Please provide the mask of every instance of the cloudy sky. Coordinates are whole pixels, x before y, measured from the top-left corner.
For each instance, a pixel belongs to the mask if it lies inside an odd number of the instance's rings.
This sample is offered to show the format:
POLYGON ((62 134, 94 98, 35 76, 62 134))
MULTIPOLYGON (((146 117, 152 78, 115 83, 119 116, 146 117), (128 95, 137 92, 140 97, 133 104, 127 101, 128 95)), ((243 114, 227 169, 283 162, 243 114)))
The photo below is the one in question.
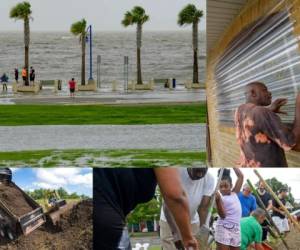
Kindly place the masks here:
MULTIPOLYGON (((142 0, 81 0, 27 0, 31 3, 33 13, 32 15, 34 19, 30 26, 33 31, 69 31, 70 24, 82 18, 86 18, 89 24, 92 24, 95 30, 102 31, 119 31, 124 29, 121 25, 121 21, 125 12, 134 6, 138 5, 142 6, 150 17, 150 21, 145 24, 144 30, 183 30, 177 24, 177 14, 186 4, 191 3, 195 5, 205 13, 200 23, 200 29, 204 30, 206 26, 205 18, 206 6, 206 1, 202 0, 154 0, 150 1, 142 0)), ((18 31, 23 29, 22 22, 13 20, 9 18, 9 12, 12 7, 22 0, 0 0, 0 31, 18 31)), ((187 27, 184 29, 191 29, 191 27, 187 27)))
MULTIPOLYGON (((300 169, 296 168, 290 168, 286 169, 282 168, 265 168, 263 169, 261 168, 257 170, 264 179, 269 179, 273 177, 275 177, 280 181, 285 184, 288 184, 291 188, 291 192, 296 200, 299 202, 300 200, 300 169)), ((245 182, 247 178, 248 179, 254 184, 258 183, 258 178, 254 173, 253 169, 248 168, 246 169, 241 169, 245 177, 245 182)), ((214 168, 208 170, 214 175, 215 179, 217 179, 217 175, 218 169, 214 168)), ((236 179, 235 174, 233 170, 231 170, 231 175, 233 179, 234 183, 236 179)))
POLYGON ((13 169, 13 181, 24 190, 32 190, 42 188, 56 189, 62 187, 69 193, 75 192, 80 195, 84 194, 92 197, 92 184, 93 180, 92 173, 92 169, 88 168, 20 168, 16 169, 13 169))

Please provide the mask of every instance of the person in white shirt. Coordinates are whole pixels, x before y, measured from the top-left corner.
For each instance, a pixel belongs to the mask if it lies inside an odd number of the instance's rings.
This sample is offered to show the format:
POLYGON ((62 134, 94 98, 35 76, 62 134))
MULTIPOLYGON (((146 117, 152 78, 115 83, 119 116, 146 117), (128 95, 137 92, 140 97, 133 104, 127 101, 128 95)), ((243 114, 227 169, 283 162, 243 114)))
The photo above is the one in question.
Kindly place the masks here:
MULTIPOLYGON (((191 224, 194 236, 198 235, 201 227, 205 226, 206 220, 208 214, 208 210, 211 198, 214 192, 215 183, 214 178, 209 172, 208 174, 208 168, 205 167, 201 168, 183 168, 179 169, 180 176, 183 187, 188 197, 190 213, 191 224)), ((180 249, 182 248, 181 244, 180 237, 177 232, 178 232, 177 227, 165 204, 164 203, 161 210, 160 223, 160 235, 162 248, 165 250, 169 250, 180 249)))

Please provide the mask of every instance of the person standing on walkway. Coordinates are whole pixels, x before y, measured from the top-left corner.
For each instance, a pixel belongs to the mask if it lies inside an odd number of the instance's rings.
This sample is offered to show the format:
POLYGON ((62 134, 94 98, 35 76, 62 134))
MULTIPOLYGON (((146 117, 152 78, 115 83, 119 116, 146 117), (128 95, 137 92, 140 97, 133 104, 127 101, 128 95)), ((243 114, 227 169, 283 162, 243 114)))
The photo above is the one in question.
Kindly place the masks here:
POLYGON ((246 217, 241 219, 241 250, 247 250, 250 245, 254 246, 250 249, 260 250, 264 250, 265 249, 262 244, 262 228, 260 224, 261 224, 265 221, 266 217, 265 211, 260 208, 258 208, 252 212, 250 217, 246 217))
POLYGON ((73 97, 74 99, 75 95, 76 82, 74 78, 72 78, 69 82, 70 97, 72 98, 73 97))
POLYGON ((177 168, 94 168, 94 248, 98 249, 117 250, 115 249, 130 250, 131 246, 128 230, 126 226, 126 217, 138 204, 147 202, 153 199, 158 184, 163 198, 172 214, 179 229, 182 239, 185 248, 191 250, 199 250, 197 241, 193 235, 190 223, 189 205, 187 195, 182 187, 179 174, 177 168))
POLYGON ((254 195, 252 194, 250 186, 246 183, 247 184, 244 184, 242 192, 239 192, 238 196, 242 207, 242 217, 246 217, 250 216, 251 212, 255 210, 257 207, 256 199, 254 195))
MULTIPOLYGON (((281 234, 286 234, 290 231, 289 222, 284 211, 274 198, 272 202, 273 204, 272 210, 273 210, 272 218, 275 224, 278 228, 281 234)), ((281 202, 285 207, 286 204, 286 199, 288 195, 288 191, 287 188, 281 188, 279 191, 278 197, 281 202)))
POLYGON ((4 91, 7 92, 7 87, 8 79, 9 79, 7 75, 6 74, 5 72, 1 77, 1 82, 3 86, 3 93, 4 91))
MULTIPOLYGON (((259 184, 259 186, 257 190, 257 193, 259 197, 263 203, 267 211, 271 211, 272 209, 272 196, 266 191, 264 182, 260 181, 259 184)), ((266 219, 261 225, 262 225, 262 232, 263 230, 262 237, 262 241, 265 241, 267 238, 268 232, 268 228, 269 224, 266 219)), ((258 207, 260 203, 258 201, 256 197, 256 202, 258 205, 258 207)))
POLYGON ((24 67, 22 70, 21 74, 22 74, 23 83, 26 87, 28 85, 27 72, 26 68, 24 67))
POLYGON ((35 71, 33 67, 30 67, 30 83, 34 84, 35 78, 35 71))
MULTIPOLYGON (((200 168, 185 168, 179 169, 181 183, 187 195, 190 208, 190 214, 192 231, 194 236, 198 235, 201 227, 205 225, 206 220, 209 208, 211 197, 214 191, 214 179, 212 175, 208 172, 208 168, 204 167, 200 168)), ((181 245, 179 234, 176 227, 166 219, 170 216, 170 212, 164 202, 161 210, 160 223, 160 235, 162 248, 165 250, 176 250, 177 246, 181 245)))
MULTIPOLYGON (((240 191, 243 184, 244 176, 239 168, 233 168, 237 176, 237 180, 234 187, 233 186, 232 180, 229 169, 224 169, 219 188, 219 191, 216 192, 216 206, 219 217, 216 223, 215 235, 215 239, 217 246, 217 250, 239 250, 241 242, 240 223, 242 212, 241 205, 239 201, 238 194, 240 191)), ((220 175, 220 169, 219 172, 220 175)))
POLYGON ((19 72, 17 68, 14 69, 14 74, 16 83, 18 83, 19 76, 19 72))

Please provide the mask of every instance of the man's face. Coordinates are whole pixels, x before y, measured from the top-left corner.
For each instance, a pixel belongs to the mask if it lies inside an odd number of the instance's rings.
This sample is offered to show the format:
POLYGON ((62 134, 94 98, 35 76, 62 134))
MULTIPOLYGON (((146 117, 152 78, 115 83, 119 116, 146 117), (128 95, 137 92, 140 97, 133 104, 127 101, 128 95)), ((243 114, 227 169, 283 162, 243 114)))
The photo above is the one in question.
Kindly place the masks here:
POLYGON ((251 189, 249 187, 245 187, 244 189, 243 187, 243 193, 245 196, 249 196, 251 193, 251 189))
POLYGON ((288 192, 286 191, 282 192, 281 193, 282 198, 286 198, 288 196, 288 192))
POLYGON ((208 170, 209 169, 204 167, 202 168, 188 168, 187 171, 189 175, 189 177, 193 180, 198 180, 204 177, 206 174, 208 170))
POLYGON ((265 221, 266 217, 267 216, 259 216, 258 218, 258 222, 261 224, 265 221))
POLYGON ((262 182, 260 182, 259 185, 259 189, 262 191, 266 190, 265 189, 265 184, 262 182))
POLYGON ((256 101, 257 105, 266 106, 270 105, 272 101, 272 96, 271 92, 269 92, 267 87, 263 84, 261 83, 259 83, 255 85, 253 89, 252 96, 256 101))

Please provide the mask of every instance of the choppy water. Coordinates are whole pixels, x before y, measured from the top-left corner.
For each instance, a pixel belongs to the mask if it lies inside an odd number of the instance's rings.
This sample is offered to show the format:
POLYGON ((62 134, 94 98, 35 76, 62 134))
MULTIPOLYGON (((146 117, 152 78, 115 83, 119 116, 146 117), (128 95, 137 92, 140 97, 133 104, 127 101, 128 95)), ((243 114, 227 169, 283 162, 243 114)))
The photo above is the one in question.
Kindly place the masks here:
MULTIPOLYGON (((183 31, 175 32, 144 32, 143 38, 142 57, 142 68, 144 81, 154 78, 175 78, 182 82, 187 79, 192 79, 192 39, 191 32, 183 31)), ((32 32, 31 36, 30 55, 30 64, 35 67, 38 79, 59 79, 66 80, 72 77, 80 78, 81 50, 79 42, 77 38, 68 33, 54 32, 50 33, 32 32)), ((96 55, 101 55, 101 83, 109 83, 113 80, 123 81, 123 68, 124 56, 129 56, 129 79, 135 79, 136 66, 135 62, 136 58, 136 53, 135 32, 99 32, 94 34, 93 45, 93 66, 94 78, 96 78, 96 55)), ((13 70, 15 67, 22 68, 24 59, 23 33, 5 32, 7 33, 0 32, 0 73, 7 72, 12 80, 13 76, 13 70)), ((205 38, 204 33, 200 33, 199 52, 199 76, 201 80, 205 80, 205 65, 206 59, 205 38)), ((87 47, 87 63, 89 63, 88 49, 87 47)), ((87 65, 87 78, 89 66, 87 65)))

